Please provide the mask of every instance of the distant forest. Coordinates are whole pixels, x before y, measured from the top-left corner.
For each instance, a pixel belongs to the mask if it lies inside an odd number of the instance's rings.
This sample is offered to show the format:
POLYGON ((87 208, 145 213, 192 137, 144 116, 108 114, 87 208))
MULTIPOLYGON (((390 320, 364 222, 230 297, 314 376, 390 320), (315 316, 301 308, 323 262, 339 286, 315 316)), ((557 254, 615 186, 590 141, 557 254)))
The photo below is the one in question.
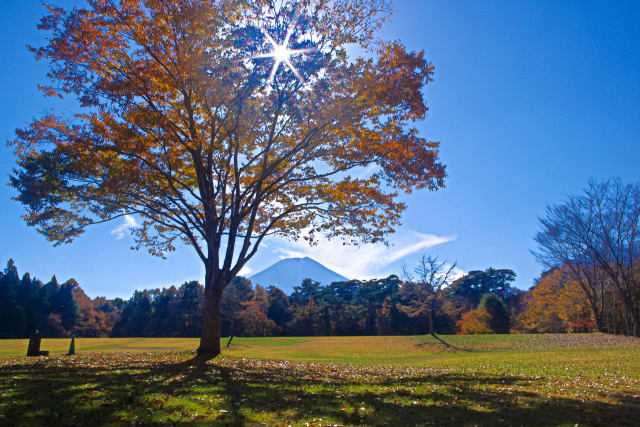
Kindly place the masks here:
MULTIPOLYGON (((325 286, 306 278, 289 296, 276 287, 263 288, 242 277, 235 278, 224 292, 222 302, 222 335, 251 336, 386 335, 407 335, 434 332, 445 334, 560 332, 585 332, 594 330, 593 316, 588 301, 575 284, 563 282, 557 271, 546 272, 536 285, 526 292, 511 286, 516 276, 512 270, 488 268, 484 271, 472 271, 437 290, 429 282, 403 280, 394 275, 382 279, 338 282, 325 286)), ((45 284, 26 273, 21 278, 16 267, 11 259, 0 276, 0 338, 25 338, 37 329, 46 337, 67 337, 73 335, 80 337, 198 337, 201 331, 204 286, 195 281, 167 288, 136 291, 130 299, 89 298, 75 280, 71 279, 60 284, 55 276, 45 284)), ((606 332, 625 333, 624 317, 614 303, 600 329, 606 332)))

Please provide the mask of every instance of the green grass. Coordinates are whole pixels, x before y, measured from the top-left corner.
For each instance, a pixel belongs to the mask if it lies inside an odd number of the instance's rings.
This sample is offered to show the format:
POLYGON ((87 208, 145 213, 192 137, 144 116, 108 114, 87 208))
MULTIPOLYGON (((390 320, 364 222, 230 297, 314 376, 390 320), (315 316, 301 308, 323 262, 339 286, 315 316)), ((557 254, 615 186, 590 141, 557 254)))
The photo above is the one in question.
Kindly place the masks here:
POLYGON ((337 425, 366 424, 413 425, 418 424, 485 425, 634 425, 640 418, 640 340, 599 334, 570 335, 516 335, 452 336, 442 337, 460 349, 446 349, 430 337, 234 338, 231 348, 223 352, 223 356, 204 365, 189 364, 197 339, 76 339, 76 356, 59 355, 68 349, 69 340, 43 339, 42 349, 53 351, 49 358, 15 357, 26 352, 27 340, 0 340, 0 425, 64 425, 188 423, 203 424, 337 425))

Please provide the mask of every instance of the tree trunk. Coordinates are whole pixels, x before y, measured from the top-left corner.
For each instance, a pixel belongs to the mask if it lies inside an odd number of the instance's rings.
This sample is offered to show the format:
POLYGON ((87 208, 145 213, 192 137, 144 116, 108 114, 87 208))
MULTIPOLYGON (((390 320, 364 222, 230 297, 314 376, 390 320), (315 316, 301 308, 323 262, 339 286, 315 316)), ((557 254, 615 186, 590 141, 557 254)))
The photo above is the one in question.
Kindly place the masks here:
POLYGON ((207 277, 205 288, 202 328, 200 344, 198 351, 198 358, 210 359, 214 358, 221 353, 221 347, 220 343, 221 333, 221 326, 220 317, 221 313, 220 306, 222 291, 224 288, 223 284, 218 281, 211 280, 207 277))
POLYGON ((616 296, 615 289, 612 293, 612 301, 613 301, 612 305, 612 309, 611 314, 612 312, 612 318, 613 334, 617 334, 617 322, 616 301, 616 296))
POLYGON ((595 323, 596 330, 599 332, 604 332, 604 329, 602 319, 602 313, 599 309, 597 302, 593 301, 589 297, 589 300, 591 308, 595 323))
POLYGON ((626 335, 629 336, 630 336, 630 332, 629 317, 628 307, 626 303, 627 302, 623 300, 624 314, 624 318, 626 330, 626 335))
POLYGON ((435 323, 434 310, 432 306, 429 311, 429 333, 433 335, 435 334, 435 323))

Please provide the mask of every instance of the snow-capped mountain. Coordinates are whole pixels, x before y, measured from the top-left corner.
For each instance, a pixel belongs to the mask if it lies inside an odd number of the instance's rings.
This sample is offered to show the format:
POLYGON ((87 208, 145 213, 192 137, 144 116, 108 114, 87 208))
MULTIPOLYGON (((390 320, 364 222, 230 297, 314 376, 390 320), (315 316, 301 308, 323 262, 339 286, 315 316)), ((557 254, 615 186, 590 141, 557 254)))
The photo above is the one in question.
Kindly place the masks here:
POLYGON ((293 286, 299 286, 305 278, 309 278, 322 284, 327 285, 333 282, 340 281, 347 281, 348 279, 329 269, 318 262, 308 257, 302 258, 289 258, 281 260, 264 270, 249 277, 253 284, 259 284, 264 287, 275 285, 289 295, 293 291, 293 286))

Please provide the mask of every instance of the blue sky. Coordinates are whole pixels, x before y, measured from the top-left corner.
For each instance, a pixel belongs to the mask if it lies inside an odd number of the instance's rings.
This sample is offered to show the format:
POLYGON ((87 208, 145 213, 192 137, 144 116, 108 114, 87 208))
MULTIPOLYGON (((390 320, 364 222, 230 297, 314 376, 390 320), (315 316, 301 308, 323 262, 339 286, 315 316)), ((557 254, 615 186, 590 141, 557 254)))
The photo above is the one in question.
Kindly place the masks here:
MULTIPOLYGON (((430 108, 429 117, 417 126, 425 137, 442 142, 441 156, 449 171, 446 188, 435 193, 417 192, 406 198, 409 207, 403 218, 403 226, 390 238, 391 246, 344 247, 338 242, 321 242, 317 248, 272 239, 248 266, 254 273, 287 256, 310 256, 347 277, 362 278, 398 273, 403 263, 410 265, 425 253, 458 262, 459 269, 512 268, 518 275, 516 286, 527 289, 541 270, 528 250, 535 248, 532 238, 537 229, 537 219, 547 205, 562 201, 569 194, 580 192, 589 178, 619 177, 628 182, 639 180, 640 130, 640 2, 453 1, 396 0, 393 20, 383 28, 382 38, 402 40, 411 50, 423 50, 436 68, 435 80, 424 91, 430 108)), ((28 271, 45 282, 55 273, 60 281, 75 277, 90 296, 128 297, 134 289, 166 286, 204 277, 203 269, 192 250, 183 247, 164 260, 130 250, 131 237, 116 230, 124 221, 93 227, 72 244, 55 248, 21 220, 22 206, 11 200, 12 190, 3 184, 0 188, 0 264, 13 257, 21 273, 28 271)), ((34 28, 43 11, 39 0, 5 0, 0 18, 0 39, 4 65, 0 70, 0 141, 11 140, 15 129, 53 106, 36 91, 36 82, 45 82, 46 65, 35 61, 26 50, 25 44, 40 45, 44 36, 34 28)), ((0 178, 6 183, 15 158, 4 144, 0 146, 0 178)), ((72 104, 55 104, 56 111, 70 111, 72 104)))

